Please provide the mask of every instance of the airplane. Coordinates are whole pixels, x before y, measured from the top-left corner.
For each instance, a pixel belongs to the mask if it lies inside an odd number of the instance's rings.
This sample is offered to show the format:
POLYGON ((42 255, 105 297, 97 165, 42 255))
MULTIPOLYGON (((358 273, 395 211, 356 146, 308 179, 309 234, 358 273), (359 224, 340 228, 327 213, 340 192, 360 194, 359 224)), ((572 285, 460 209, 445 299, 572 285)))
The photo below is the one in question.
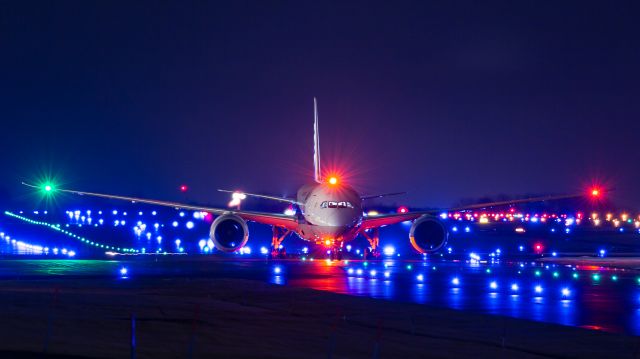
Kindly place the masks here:
MULTIPOLYGON (((410 243, 417 253, 423 254, 436 252, 445 246, 449 237, 448 229, 438 215, 444 211, 463 211, 522 203, 547 201, 586 196, 587 194, 575 194, 527 198, 515 200, 476 204, 454 208, 412 212, 407 210, 394 213, 365 216, 363 209, 363 200, 401 194, 393 193, 365 196, 359 194, 355 189, 334 176, 323 177, 321 167, 317 101, 314 97, 314 182, 302 186, 298 191, 296 199, 249 193, 239 193, 243 198, 249 196, 288 203, 296 208, 295 214, 269 213, 193 205, 167 201, 54 188, 50 185, 41 188, 48 192, 54 191, 119 200, 205 212, 217 216, 210 227, 209 235, 214 244, 215 248, 223 252, 237 252, 247 243, 249 236, 247 220, 272 226, 271 257, 284 257, 282 242, 291 233, 297 234, 300 238, 326 247, 330 252, 332 258, 341 259, 343 245, 361 235, 370 243, 365 255, 379 257, 380 238, 379 233, 380 227, 412 220, 409 236, 410 243)), ((594 189, 588 194, 597 198, 602 191, 594 189)), ((22 182, 27 186, 37 188, 42 187, 22 182)), ((224 192, 234 192, 225 190, 218 190, 224 192)))

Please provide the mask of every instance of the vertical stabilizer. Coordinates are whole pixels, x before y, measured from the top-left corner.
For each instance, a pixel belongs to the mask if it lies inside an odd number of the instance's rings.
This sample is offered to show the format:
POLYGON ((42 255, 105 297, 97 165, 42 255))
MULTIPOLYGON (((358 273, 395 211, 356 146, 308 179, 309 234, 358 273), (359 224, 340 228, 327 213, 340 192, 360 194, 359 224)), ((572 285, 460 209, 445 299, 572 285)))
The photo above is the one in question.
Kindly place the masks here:
POLYGON ((317 101, 314 96, 314 178, 317 183, 322 183, 322 179, 320 163, 320 156, 319 135, 318 118, 317 101))

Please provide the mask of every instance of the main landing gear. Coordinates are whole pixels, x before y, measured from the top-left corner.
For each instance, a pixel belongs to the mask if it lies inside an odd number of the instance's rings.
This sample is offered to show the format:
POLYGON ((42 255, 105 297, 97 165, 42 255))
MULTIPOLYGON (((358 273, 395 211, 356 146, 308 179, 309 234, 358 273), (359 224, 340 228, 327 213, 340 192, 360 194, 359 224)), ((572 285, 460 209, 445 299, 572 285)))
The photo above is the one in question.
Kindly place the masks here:
POLYGON ((271 259, 280 258, 286 258, 286 251, 284 247, 281 248, 281 244, 286 237, 291 233, 291 230, 287 230, 274 226, 273 231, 271 248, 270 257, 271 259))
POLYGON ((372 229, 370 234, 365 231, 362 231, 361 234, 368 240, 370 247, 364 251, 364 259, 367 259, 369 257, 372 259, 376 259, 380 257, 379 244, 379 228, 372 229))

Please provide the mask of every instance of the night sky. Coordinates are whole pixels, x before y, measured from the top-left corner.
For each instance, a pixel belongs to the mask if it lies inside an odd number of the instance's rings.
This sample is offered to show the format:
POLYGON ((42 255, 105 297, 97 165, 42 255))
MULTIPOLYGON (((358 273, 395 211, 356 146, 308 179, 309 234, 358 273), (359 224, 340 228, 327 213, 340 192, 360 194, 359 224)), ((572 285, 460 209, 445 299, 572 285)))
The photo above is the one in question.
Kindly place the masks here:
POLYGON ((503 194, 513 195, 576 192, 596 181, 615 188, 616 202, 640 210, 640 11, 625 1, 589 3, 582 1, 431 2, 271 1, 188 2, 66 1, 46 2, 12 1, 0 5, 0 116, 2 132, 0 143, 1 192, 15 200, 23 199, 28 190, 18 183, 50 174, 70 188, 184 201, 177 187, 185 182, 190 188, 187 200, 205 203, 225 203, 229 196, 217 193, 217 187, 292 196, 298 186, 312 180, 313 96, 318 98, 323 166, 340 171, 362 193, 407 191, 402 203, 421 207, 450 205, 464 198, 503 194))

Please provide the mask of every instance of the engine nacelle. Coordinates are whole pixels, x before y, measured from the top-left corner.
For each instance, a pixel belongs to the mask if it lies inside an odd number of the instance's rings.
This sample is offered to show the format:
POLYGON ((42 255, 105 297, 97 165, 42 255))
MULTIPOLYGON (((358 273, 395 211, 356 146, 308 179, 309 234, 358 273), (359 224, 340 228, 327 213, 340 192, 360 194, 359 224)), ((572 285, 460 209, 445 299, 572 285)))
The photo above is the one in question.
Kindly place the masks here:
POLYGON ((428 215, 423 215, 412 223, 409 236, 411 244, 415 250, 421 253, 430 253, 435 252, 442 248, 447 243, 449 234, 444 224, 438 218, 428 215))
POLYGON ((215 247, 219 250, 225 252, 235 252, 242 248, 248 240, 249 233, 247 224, 245 220, 238 216, 233 214, 225 214, 216 218, 212 224, 210 230, 210 238, 213 242, 215 247))

